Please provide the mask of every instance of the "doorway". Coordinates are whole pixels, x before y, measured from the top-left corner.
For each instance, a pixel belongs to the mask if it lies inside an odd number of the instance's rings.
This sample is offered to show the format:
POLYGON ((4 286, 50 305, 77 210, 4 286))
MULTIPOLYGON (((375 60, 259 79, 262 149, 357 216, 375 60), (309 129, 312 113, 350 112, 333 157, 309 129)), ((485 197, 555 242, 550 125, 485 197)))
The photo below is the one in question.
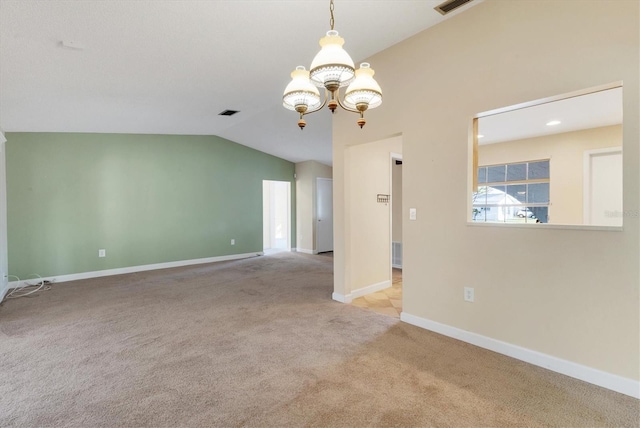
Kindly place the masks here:
POLYGON ((609 148, 586 151, 584 163, 584 224, 607 226, 623 226, 623 221, 622 152, 622 147, 609 148))
POLYGON ((391 265, 393 269, 402 269, 403 252, 402 231, 403 226, 402 207, 402 155, 391 153, 391 172, 390 176, 391 184, 391 246, 392 244, 391 252, 392 256, 391 265))
POLYGON ((402 275, 403 255, 403 243, 402 232, 403 228, 402 191, 402 154, 386 152, 380 162, 377 171, 381 180, 385 181, 388 185, 389 193, 388 203, 383 203, 388 206, 384 208, 378 204, 378 208, 385 211, 389 218, 384 218, 384 223, 380 222, 380 233, 386 235, 384 241, 384 258, 389 257, 387 261, 390 270, 389 275, 390 280, 385 282, 385 288, 377 290, 373 292, 358 296, 351 301, 353 305, 399 319, 403 308, 403 295, 402 291, 403 281, 402 275))
POLYGON ((391 226, 391 267, 392 271, 391 275, 392 281, 391 289, 387 290, 386 294, 399 316, 402 311, 402 303, 403 295, 402 291, 403 279, 402 273, 403 261, 403 195, 402 189, 403 167, 402 154, 391 153, 391 162, 390 183, 391 195, 390 199, 391 203, 391 214, 390 218, 391 226))
POLYGON ((291 250, 291 183, 286 181, 279 181, 263 180, 263 247, 265 254, 291 250))
POLYGON ((333 180, 326 178, 316 178, 316 253, 321 253, 333 251, 333 180))

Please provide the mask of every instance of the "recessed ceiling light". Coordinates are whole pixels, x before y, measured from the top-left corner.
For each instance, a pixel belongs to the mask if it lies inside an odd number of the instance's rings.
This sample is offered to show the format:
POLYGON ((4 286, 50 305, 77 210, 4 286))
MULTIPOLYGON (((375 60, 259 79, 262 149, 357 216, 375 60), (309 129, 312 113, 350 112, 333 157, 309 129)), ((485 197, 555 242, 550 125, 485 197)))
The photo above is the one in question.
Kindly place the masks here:
POLYGON ((484 135, 480 134, 478 134, 477 137, 479 139, 484 138, 484 135))
POLYGON ((548 126, 555 126, 560 124, 562 122, 558 120, 553 120, 545 124, 548 126))

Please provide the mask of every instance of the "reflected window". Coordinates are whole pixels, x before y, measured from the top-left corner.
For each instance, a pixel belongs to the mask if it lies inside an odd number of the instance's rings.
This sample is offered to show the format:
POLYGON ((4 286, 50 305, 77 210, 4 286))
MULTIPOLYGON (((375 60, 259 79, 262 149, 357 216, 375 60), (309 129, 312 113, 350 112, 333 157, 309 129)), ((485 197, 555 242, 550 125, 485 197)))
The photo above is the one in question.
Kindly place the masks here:
POLYGON ((478 178, 479 186, 477 191, 473 193, 472 208, 472 220, 476 222, 521 223, 547 223, 550 200, 550 175, 549 160, 522 162, 511 164, 483 166, 478 167, 478 178))

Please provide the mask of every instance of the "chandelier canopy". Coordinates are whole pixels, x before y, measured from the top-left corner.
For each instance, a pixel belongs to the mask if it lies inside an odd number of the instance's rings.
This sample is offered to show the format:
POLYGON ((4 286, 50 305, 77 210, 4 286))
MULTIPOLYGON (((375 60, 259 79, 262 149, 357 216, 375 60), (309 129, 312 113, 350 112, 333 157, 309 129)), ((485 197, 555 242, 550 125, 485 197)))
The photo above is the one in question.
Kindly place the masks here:
POLYGON ((338 106, 345 110, 361 114, 356 123, 362 128, 366 122, 364 118, 364 112, 368 109, 378 107, 382 102, 382 92, 380 87, 373 77, 374 71, 368 63, 362 63, 356 71, 353 60, 343 48, 344 40, 334 28, 334 2, 330 0, 330 30, 320 40, 321 49, 314 58, 308 72, 304 66, 298 66, 291 74, 292 79, 285 89, 283 96, 283 104, 285 108, 296 111, 301 115, 297 125, 303 130, 306 125, 304 115, 318 111, 327 105, 333 114, 338 106), (320 93, 316 87, 325 88, 324 101, 320 102, 320 93), (339 88, 347 87, 343 102, 340 97, 339 88))

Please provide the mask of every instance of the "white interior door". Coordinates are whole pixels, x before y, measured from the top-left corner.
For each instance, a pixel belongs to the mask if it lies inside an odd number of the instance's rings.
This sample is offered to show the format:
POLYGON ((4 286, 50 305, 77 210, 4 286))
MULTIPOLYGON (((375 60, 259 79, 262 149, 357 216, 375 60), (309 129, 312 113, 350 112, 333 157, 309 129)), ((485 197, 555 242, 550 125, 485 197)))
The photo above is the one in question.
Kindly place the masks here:
POLYGON ((7 208, 6 201, 6 156, 5 154, 6 144, 0 132, 0 301, 4 296, 8 287, 8 267, 7 244, 7 219, 6 212, 7 208))
POLYGON ((316 178, 316 253, 333 251, 333 193, 332 189, 333 183, 333 179, 321 178, 316 178))
POLYGON ((614 226, 622 226, 623 215, 622 158, 622 152, 620 148, 589 151, 585 153, 584 212, 584 223, 591 225, 614 226))
POLYGON ((290 182, 263 180, 263 247, 265 251, 272 250, 283 250, 290 251, 290 248, 291 202, 290 182))

